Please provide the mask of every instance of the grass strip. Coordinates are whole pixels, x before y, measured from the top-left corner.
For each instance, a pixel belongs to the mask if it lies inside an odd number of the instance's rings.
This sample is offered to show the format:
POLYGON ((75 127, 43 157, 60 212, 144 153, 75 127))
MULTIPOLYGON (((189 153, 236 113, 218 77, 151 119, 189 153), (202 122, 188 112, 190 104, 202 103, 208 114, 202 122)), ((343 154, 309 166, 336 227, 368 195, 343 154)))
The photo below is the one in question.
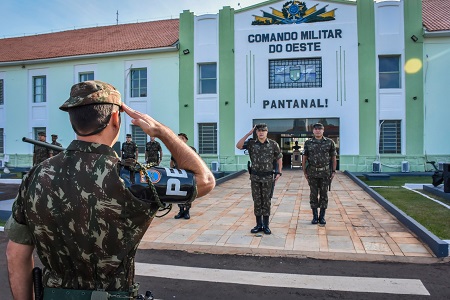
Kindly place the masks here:
POLYGON ((418 194, 406 189, 376 188, 375 190, 382 196, 396 206, 405 213, 418 222, 442 240, 450 240, 450 210, 418 194))

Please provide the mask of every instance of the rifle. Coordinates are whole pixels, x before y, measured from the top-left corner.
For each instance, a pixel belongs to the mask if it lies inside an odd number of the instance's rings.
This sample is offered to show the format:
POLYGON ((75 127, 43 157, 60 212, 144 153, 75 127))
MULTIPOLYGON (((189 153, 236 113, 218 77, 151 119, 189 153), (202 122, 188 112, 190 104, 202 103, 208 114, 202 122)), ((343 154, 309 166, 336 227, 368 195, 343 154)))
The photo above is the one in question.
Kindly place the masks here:
POLYGON ((27 142, 32 144, 40 146, 45 147, 52 150, 59 151, 61 151, 60 152, 65 150, 65 148, 61 147, 51 144, 44 142, 31 139, 24 137, 22 139, 23 142, 27 142))
POLYGON ((331 191, 331 185, 332 181, 333 177, 332 179, 333 167, 333 162, 331 159, 329 163, 330 176, 329 179, 330 177, 329 187, 329 191, 331 191))
POLYGON ((278 165, 276 160, 274 160, 273 163, 273 179, 272 184, 273 182, 270 195, 269 199, 270 197, 270 200, 273 196, 275 184, 275 180, 276 176, 279 171, 278 169, 278 165))

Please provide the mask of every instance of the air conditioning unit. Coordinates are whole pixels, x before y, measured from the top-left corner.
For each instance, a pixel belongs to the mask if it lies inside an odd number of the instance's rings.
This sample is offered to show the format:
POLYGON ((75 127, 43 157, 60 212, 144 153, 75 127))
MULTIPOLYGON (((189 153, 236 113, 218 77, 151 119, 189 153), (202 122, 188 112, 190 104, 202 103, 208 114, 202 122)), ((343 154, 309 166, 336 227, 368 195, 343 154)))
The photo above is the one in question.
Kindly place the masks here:
POLYGON ((443 166, 445 162, 438 162, 438 170, 443 171, 444 170, 444 166, 443 166))
POLYGON ((372 172, 377 173, 381 172, 381 163, 378 161, 374 161, 373 163, 373 167, 372 172))
POLYGON ((215 161, 212 161, 211 164, 211 170, 214 172, 218 172, 219 170, 219 162, 215 161))
POLYGON ((410 165, 408 161, 402 161, 401 166, 401 172, 410 172, 410 165))

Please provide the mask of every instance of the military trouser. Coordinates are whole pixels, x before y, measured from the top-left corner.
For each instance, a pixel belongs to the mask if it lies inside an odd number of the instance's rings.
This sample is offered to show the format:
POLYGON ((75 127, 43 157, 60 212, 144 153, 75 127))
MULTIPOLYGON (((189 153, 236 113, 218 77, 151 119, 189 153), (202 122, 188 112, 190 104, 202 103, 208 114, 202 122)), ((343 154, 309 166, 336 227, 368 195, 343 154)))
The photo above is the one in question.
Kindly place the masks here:
POLYGON ((330 182, 330 177, 313 177, 308 175, 308 181, 310 188, 310 206, 312 209, 317 208, 322 208, 327 209, 328 201, 328 189, 330 182))
POLYGON ((191 207, 191 203, 187 203, 185 204, 178 204, 178 207, 181 209, 189 210, 191 207))
POLYGON ((270 216, 271 200, 270 196, 273 183, 273 181, 261 182, 257 182, 251 179, 251 184, 252 196, 254 203, 254 212, 255 216, 270 216))

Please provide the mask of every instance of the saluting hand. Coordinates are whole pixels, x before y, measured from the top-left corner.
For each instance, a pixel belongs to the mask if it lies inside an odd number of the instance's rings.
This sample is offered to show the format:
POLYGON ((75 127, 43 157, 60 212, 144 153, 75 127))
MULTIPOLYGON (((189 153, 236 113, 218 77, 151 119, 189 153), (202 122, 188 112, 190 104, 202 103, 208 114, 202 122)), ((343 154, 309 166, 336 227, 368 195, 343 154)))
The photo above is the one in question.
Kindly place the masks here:
POLYGON ((122 109, 132 118, 131 122, 135 125, 140 127, 145 133, 151 136, 159 137, 160 135, 160 130, 162 126, 163 125, 148 115, 132 109, 125 104, 122 104, 122 109))

